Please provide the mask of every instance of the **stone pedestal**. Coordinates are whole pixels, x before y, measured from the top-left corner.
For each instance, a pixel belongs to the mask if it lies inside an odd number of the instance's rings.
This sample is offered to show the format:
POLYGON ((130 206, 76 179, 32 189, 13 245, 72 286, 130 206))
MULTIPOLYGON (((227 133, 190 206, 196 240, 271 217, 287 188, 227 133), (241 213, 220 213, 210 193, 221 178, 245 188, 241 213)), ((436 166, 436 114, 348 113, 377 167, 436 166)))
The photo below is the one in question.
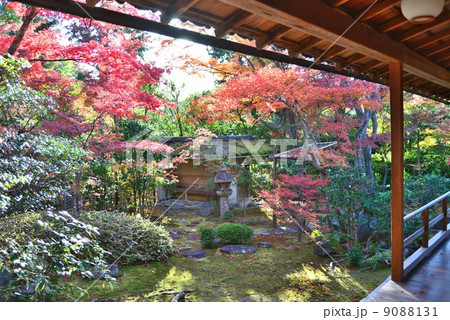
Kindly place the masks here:
POLYGON ((226 171, 226 167, 223 163, 220 167, 220 172, 215 175, 214 181, 218 188, 216 192, 219 198, 219 204, 220 216, 222 219, 225 218, 225 214, 229 209, 229 197, 232 193, 231 184, 233 177, 231 174, 226 171))

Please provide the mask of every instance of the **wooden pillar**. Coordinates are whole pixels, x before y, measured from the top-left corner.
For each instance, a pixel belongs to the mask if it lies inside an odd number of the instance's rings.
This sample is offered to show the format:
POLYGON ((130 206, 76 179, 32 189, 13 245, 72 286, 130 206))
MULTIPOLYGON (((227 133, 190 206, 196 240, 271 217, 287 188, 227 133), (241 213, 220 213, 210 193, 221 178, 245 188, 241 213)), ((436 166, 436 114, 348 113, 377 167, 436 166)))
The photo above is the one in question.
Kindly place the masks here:
POLYGON ((444 200, 443 198, 442 208, 443 214, 442 227, 442 231, 447 231, 448 217, 448 213, 447 204, 448 206, 447 198, 445 198, 444 200))
MULTIPOLYGON (((273 167, 272 172, 273 184, 273 188, 275 188, 277 187, 276 183, 278 175, 277 166, 277 160, 278 160, 275 156, 277 153, 278 148, 277 145, 274 145, 273 148, 273 167)), ((275 212, 273 212, 272 220, 272 224, 273 228, 277 228, 277 216, 275 212)))
POLYGON ((391 128, 391 246, 392 250, 391 271, 391 278, 395 281, 403 281, 403 262, 404 258, 403 254, 404 248, 404 168, 404 136, 403 113, 403 85, 402 80, 403 66, 401 62, 391 62, 389 66, 390 98, 391 128))

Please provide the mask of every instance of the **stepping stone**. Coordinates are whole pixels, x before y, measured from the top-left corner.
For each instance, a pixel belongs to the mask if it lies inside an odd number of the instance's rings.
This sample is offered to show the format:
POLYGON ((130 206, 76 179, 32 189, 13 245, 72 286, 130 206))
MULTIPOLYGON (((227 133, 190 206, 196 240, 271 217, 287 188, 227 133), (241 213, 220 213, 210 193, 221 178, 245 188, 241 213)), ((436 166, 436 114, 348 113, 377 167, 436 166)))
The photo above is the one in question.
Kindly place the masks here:
POLYGON ((191 236, 187 239, 192 240, 197 240, 198 238, 198 236, 194 235, 192 236, 191 236))
POLYGON ((253 253, 257 252, 256 248, 253 247, 248 245, 226 245, 228 246, 221 247, 220 250, 222 252, 232 254, 236 254, 253 253))
POLYGON ((177 233, 171 233, 170 236, 172 239, 180 239, 180 235, 177 233))
POLYGON ((275 232, 279 231, 277 232, 290 233, 297 233, 298 231, 298 229, 294 227, 280 227, 275 230, 275 232))
POLYGON ((196 222, 192 222, 192 225, 197 225, 201 223, 198 221, 194 221, 196 222))
POLYGON ((285 232, 280 230, 276 230, 274 233, 274 235, 284 235, 285 233, 285 232))
POLYGON ((272 233, 265 231, 259 233, 261 234, 259 235, 264 236, 268 236, 272 233))
POLYGON ((189 258, 194 259, 198 259, 206 257, 206 252, 203 250, 193 250, 195 251, 185 252, 184 251, 183 255, 189 258))
POLYGON ((190 246, 186 246, 184 247, 183 247, 178 248, 182 251, 189 250, 193 248, 190 246))
POLYGON ((272 243, 266 242, 259 242, 259 247, 264 248, 269 248, 273 246, 272 243))

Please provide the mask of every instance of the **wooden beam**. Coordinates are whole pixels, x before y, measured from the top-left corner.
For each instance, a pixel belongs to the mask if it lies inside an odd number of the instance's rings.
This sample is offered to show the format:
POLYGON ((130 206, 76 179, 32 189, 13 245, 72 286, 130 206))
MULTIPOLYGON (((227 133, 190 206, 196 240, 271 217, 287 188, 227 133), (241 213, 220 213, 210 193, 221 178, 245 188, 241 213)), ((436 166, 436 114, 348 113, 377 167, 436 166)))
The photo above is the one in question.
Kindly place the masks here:
POLYGON ((399 36, 397 38, 398 41, 403 42, 407 41, 415 37, 420 36, 424 33, 432 29, 443 25, 447 25, 450 26, 450 16, 444 12, 444 13, 437 17, 435 21, 431 23, 425 24, 411 28, 403 33, 399 36))
POLYGON ((221 38, 227 34, 233 31, 233 29, 237 28, 243 24, 244 24, 245 20, 252 16, 253 14, 249 12, 243 10, 239 10, 233 14, 224 22, 220 25, 215 28, 215 35, 217 38, 221 38))
MULTIPOLYGON (((220 1, 252 12, 268 19, 332 43, 339 39, 338 44, 343 47, 387 63, 394 61, 402 61, 406 71, 444 86, 450 89, 450 71, 429 60, 386 35, 382 34, 359 22, 355 23, 354 18, 346 15, 334 9, 321 1, 301 0, 293 1, 263 0, 220 0, 220 1)), ((441 18, 437 18, 438 24, 441 18)))
POLYGON ((272 29, 271 31, 264 35, 255 39, 257 48, 260 49, 264 48, 267 45, 273 42, 274 40, 290 31, 292 29, 290 28, 282 25, 278 25, 278 26, 272 29))
MULTIPOLYGON (((386 0, 384 1, 380 1, 378 2, 369 9, 359 20, 363 22, 368 20, 384 12, 389 10, 393 7, 397 5, 402 1, 398 0, 386 0)), ((360 12, 355 16, 360 16, 364 11, 360 12)))
POLYGON ((162 14, 160 20, 162 24, 168 24, 172 18, 177 17, 178 17, 195 5, 195 4, 199 2, 199 0, 175 0, 162 14))
POLYGON ((403 254, 404 246, 404 162, 404 144, 403 103, 403 83, 402 78, 403 70, 401 62, 390 62, 389 67, 390 103, 391 123, 391 252, 392 256, 391 261, 391 277, 393 281, 403 281, 403 268, 404 258, 403 254))

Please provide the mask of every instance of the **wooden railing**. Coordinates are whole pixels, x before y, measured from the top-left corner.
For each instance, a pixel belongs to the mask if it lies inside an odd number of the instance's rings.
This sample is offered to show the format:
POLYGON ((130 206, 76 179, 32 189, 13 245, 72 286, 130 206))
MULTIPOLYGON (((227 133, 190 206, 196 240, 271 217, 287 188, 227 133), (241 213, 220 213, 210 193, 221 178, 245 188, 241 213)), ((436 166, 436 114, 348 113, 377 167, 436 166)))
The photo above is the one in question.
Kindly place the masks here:
POLYGON ((450 232, 448 224, 448 216, 449 212, 448 207, 448 202, 447 198, 450 197, 450 191, 445 194, 432 201, 419 209, 409 214, 404 217, 404 223, 421 214, 422 214, 422 227, 406 238, 403 243, 404 247, 410 245, 413 241, 422 236, 422 240, 421 247, 405 260, 403 266, 403 273, 404 277, 426 257, 431 253, 431 251, 450 235, 450 232), (442 203, 441 207, 442 211, 437 217, 430 221, 429 218, 431 208, 440 203, 442 203), (440 231, 435 234, 430 240, 429 238, 429 230, 439 223, 440 221, 441 223, 440 231))

